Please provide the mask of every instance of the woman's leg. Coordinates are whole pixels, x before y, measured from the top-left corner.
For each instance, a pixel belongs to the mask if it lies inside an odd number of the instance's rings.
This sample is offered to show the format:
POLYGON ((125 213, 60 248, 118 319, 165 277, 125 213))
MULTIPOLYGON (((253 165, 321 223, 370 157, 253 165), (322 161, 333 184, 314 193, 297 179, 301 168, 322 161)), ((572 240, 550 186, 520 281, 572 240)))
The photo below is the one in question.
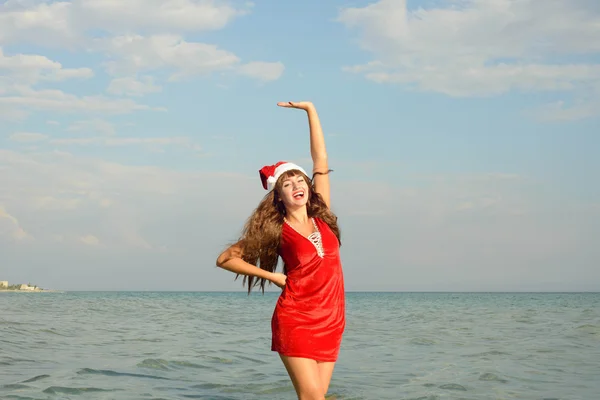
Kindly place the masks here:
POLYGON ((292 357, 285 356, 280 354, 282 360, 291 379, 297 394, 299 400, 325 400, 323 389, 321 381, 319 368, 316 361, 308 358, 292 357))
POLYGON ((321 384, 323 388, 323 394, 326 395, 328 390, 329 386, 335 366, 335 362, 317 362, 321 384))

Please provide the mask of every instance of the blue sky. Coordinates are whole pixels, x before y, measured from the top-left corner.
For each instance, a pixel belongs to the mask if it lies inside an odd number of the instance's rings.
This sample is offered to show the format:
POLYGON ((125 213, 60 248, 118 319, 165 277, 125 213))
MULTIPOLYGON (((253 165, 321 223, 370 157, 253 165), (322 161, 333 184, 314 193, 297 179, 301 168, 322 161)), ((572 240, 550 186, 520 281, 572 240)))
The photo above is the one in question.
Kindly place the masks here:
POLYGON ((9 1, 0 5, 0 253, 0 277, 13 282, 34 281, 45 288, 106 290, 242 290, 229 274, 213 267, 218 252, 237 236, 246 217, 264 194, 257 172, 260 167, 286 158, 310 168, 307 119, 300 111, 276 108, 277 101, 310 100, 317 105, 325 131, 332 173, 333 210, 339 215, 343 234, 342 252, 348 290, 600 290, 600 252, 595 240, 600 233, 600 124, 600 7, 593 0, 329 1, 284 2, 93 0, 64 1, 9 1))

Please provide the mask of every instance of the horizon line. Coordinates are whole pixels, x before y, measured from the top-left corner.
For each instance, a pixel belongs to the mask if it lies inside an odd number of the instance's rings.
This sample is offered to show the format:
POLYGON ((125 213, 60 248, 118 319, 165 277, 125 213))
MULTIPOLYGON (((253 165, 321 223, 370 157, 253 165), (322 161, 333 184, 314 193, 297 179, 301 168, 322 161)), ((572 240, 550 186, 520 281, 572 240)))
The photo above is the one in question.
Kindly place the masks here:
MULTIPOLYGON (((346 290, 345 293, 500 293, 504 293, 508 294, 513 293, 545 293, 552 294, 569 293, 573 294, 580 293, 600 293, 600 290, 481 290, 477 291, 471 290, 346 290)), ((45 291, 78 292, 151 292, 174 293, 241 293, 248 294, 247 290, 174 290, 152 289, 87 289, 89 290, 81 289, 74 290, 64 289, 41 289, 45 291)), ((278 294, 278 291, 265 291, 264 294, 271 293, 278 294)), ((253 293, 263 294, 260 290, 253 291, 253 293)))

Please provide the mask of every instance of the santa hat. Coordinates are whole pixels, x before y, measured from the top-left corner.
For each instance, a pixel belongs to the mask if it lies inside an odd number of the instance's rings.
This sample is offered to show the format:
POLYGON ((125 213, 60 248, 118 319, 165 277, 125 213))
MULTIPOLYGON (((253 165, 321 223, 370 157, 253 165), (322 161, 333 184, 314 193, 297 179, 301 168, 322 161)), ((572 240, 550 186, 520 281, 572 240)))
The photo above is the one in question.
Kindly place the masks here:
POLYGON ((299 166, 295 164, 285 161, 281 161, 273 165, 265 166, 259 170, 261 181, 264 188, 269 191, 273 189, 278 178, 284 173, 291 170, 298 170, 306 175, 306 172, 299 166))

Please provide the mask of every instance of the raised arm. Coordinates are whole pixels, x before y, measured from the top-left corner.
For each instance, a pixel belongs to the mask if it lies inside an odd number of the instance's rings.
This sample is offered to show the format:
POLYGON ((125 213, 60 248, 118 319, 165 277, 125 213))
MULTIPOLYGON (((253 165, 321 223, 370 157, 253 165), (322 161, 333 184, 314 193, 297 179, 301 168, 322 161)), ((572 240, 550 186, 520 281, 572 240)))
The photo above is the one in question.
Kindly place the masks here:
POLYGON ((315 107, 311 102, 281 102, 277 104, 282 107, 295 108, 306 111, 308 118, 310 134, 310 150, 313 163, 313 182, 316 192, 320 194, 328 208, 330 207, 330 185, 328 173, 329 172, 327 155, 324 137, 319 117, 315 107))

